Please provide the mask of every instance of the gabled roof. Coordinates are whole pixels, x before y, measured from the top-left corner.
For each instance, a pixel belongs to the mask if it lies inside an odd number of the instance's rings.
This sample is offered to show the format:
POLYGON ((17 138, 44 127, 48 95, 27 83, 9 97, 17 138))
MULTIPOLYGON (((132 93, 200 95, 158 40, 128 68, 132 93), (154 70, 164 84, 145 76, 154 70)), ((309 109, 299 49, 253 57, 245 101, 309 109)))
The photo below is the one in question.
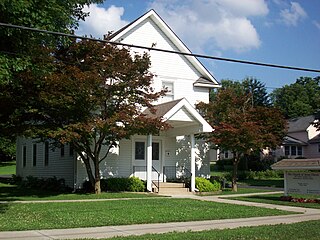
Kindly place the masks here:
POLYGON ((283 141, 282 144, 283 145, 304 145, 304 146, 308 145, 307 143, 296 138, 290 136, 286 136, 283 141))
MULTIPOLYGON (((125 35, 125 34, 148 18, 154 22, 175 46, 180 52, 187 53, 192 53, 187 47, 178 37, 172 30, 161 18, 152 8, 151 10, 146 13, 137 19, 109 36, 106 40, 113 41, 117 41, 121 40, 121 37, 125 35)), ((220 86, 218 82, 215 78, 202 64, 196 57, 192 56, 182 56, 187 59, 191 64, 202 76, 200 79, 206 79, 206 83, 199 84, 198 79, 194 84, 195 86, 204 87, 218 87, 220 86)))
POLYGON ((315 119, 314 115, 310 115, 310 116, 294 118, 295 119, 290 119, 288 122, 289 126, 288 131, 288 133, 293 132, 306 131, 307 128, 313 123, 315 119))
POLYGON ((319 170, 320 168, 320 159, 318 158, 314 158, 316 159, 284 159, 272 165, 271 168, 275 170, 319 170))
POLYGON ((175 100, 156 105, 153 107, 155 111, 155 113, 152 113, 148 107, 146 110, 144 110, 143 114, 146 114, 147 116, 160 118, 164 117, 165 114, 175 106, 178 102, 182 101, 182 99, 177 99, 179 100, 175 100))
POLYGON ((154 113, 148 109, 144 110, 143 114, 144 114, 149 117, 160 117, 165 121, 170 121, 170 118, 174 116, 176 113, 182 109, 186 109, 186 110, 197 122, 201 124, 202 128, 202 132, 211 132, 214 130, 213 129, 201 115, 192 106, 185 98, 175 100, 168 102, 156 105, 153 108, 157 111, 154 113))

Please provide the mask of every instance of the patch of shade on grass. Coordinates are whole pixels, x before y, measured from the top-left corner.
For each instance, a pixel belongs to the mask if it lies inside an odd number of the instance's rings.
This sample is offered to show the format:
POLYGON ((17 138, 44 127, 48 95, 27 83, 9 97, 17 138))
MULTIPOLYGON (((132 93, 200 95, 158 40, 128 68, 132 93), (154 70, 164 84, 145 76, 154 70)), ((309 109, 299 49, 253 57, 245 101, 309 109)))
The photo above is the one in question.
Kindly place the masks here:
POLYGON ((0 201, 28 201, 37 200, 35 201, 44 200, 70 200, 93 199, 102 199, 125 198, 140 198, 151 197, 155 197, 159 196, 155 194, 143 193, 124 192, 118 193, 109 193, 104 192, 98 195, 96 194, 72 193, 61 194, 61 193, 47 191, 32 189, 19 188, 19 186, 0 183, 0 201))
POLYGON ((24 204, 18 203, 0 204, 1 211, 0 218, 0 231, 46 229, 73 228, 136 224, 193 221, 240 218, 281 215, 293 213, 273 209, 269 209, 211 202, 187 199, 154 198, 156 199, 147 198, 143 199, 119 200, 115 201, 83 202, 51 203, 32 203, 24 204))
POLYGON ((160 240, 164 239, 169 240, 208 240, 206 239, 215 240, 240 240, 250 240, 254 239, 265 240, 306 240, 304 239, 313 240, 318 240, 320 235, 320 221, 308 221, 304 222, 284 225, 284 224, 269 226, 248 227, 244 227, 233 229, 218 230, 214 230, 195 232, 177 232, 162 234, 150 234, 138 236, 120 237, 110 238, 113 240, 160 240))
MULTIPOLYGON (((265 203, 281 205, 293 206, 300 207, 312 208, 316 208, 320 209, 320 204, 318 203, 303 203, 297 202, 281 201, 280 198, 283 195, 281 194, 274 194, 270 195, 248 196, 229 198, 232 199, 244 201, 254 202, 265 203)), ((320 196, 314 195, 292 195, 295 197, 301 198, 299 197, 306 198, 319 198, 320 196)))
POLYGON ((241 184, 243 184, 251 186, 259 186, 270 187, 283 188, 284 186, 284 180, 282 179, 248 179, 246 180, 242 180, 238 182, 241 184))

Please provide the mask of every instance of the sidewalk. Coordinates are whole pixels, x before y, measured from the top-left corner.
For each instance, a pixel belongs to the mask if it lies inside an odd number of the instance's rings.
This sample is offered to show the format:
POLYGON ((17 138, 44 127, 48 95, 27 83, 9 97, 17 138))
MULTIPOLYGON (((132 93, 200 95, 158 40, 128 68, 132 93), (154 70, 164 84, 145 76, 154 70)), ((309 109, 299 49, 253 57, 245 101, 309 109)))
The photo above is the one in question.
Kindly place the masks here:
MULTIPOLYGON (((235 197, 239 194, 235 195, 213 196, 198 196, 194 195, 176 196, 171 196, 175 198, 190 198, 205 201, 211 201, 242 205, 281 209, 282 210, 297 212, 298 214, 279 216, 260 217, 236 219, 214 220, 200 221, 147 224, 100 227, 84 228, 64 229, 42 230, 21 231, 0 232, 0 239, 36 239, 34 240, 61 239, 90 238, 108 238, 116 236, 142 235, 149 233, 165 233, 175 231, 179 232, 192 231, 198 231, 214 229, 237 228, 247 226, 272 225, 279 224, 286 224, 312 220, 320 220, 320 209, 316 209, 286 206, 248 202, 226 199, 229 197, 235 197)), ((243 196, 254 195, 252 194, 240 194, 243 196)), ((263 192, 258 194, 272 194, 263 192)))

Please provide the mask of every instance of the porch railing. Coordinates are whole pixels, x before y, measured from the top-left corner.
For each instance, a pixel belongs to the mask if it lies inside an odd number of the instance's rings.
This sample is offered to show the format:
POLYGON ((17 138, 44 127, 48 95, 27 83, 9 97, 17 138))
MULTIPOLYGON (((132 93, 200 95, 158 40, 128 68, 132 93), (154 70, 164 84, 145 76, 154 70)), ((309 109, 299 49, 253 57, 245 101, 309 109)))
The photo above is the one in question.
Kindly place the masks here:
POLYGON ((163 176, 167 179, 163 179, 163 181, 171 182, 169 181, 176 182, 180 182, 184 183, 184 187, 186 187, 190 188, 191 186, 190 181, 191 183, 191 180, 192 174, 190 170, 184 166, 164 166, 163 169, 163 176))
MULTIPOLYGON (((146 174, 147 170, 147 166, 133 166, 133 175, 136 177, 145 178, 146 180, 147 176, 146 174), (140 175, 138 174, 139 172, 140 174, 140 175)), ((156 168, 152 166, 152 172, 155 172, 157 174, 157 178, 156 180, 152 179, 152 181, 153 185, 157 188, 157 192, 159 192, 160 186, 160 178, 161 174, 160 173, 156 168)))
POLYGON ((158 177, 156 182, 154 181, 152 181, 153 185, 156 186, 157 190, 157 193, 159 193, 160 187, 160 175, 161 175, 159 171, 155 168, 152 166, 152 171, 156 172, 158 177))

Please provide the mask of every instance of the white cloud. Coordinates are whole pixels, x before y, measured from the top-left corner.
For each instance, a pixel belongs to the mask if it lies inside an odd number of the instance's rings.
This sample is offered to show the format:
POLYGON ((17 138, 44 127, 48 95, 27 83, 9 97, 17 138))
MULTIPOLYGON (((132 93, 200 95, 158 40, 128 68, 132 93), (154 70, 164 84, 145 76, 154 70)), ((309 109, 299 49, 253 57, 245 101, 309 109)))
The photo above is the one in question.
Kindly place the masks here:
POLYGON ((91 35, 97 38, 103 38, 103 35, 108 33, 108 31, 115 31, 119 29, 129 23, 121 19, 124 12, 124 8, 122 7, 111 6, 107 9, 100 7, 95 4, 91 4, 93 5, 83 7, 84 12, 90 12, 90 14, 85 20, 80 22, 79 28, 76 32, 77 35, 86 35, 90 36, 91 35))
POLYGON ((243 0, 239 1, 229 0, 199 0, 195 1, 191 0, 180 1, 174 0, 154 0, 149 6, 156 10, 159 14, 186 43, 193 51, 204 51, 204 49, 223 50, 232 50, 238 52, 248 51, 257 48, 261 45, 261 41, 255 27, 249 17, 267 16, 269 10, 265 0, 243 0))
POLYGON ((286 9, 281 10, 280 14, 282 22, 289 26, 296 26, 298 23, 300 21, 306 17, 307 17, 307 14, 300 4, 296 2, 291 2, 291 7, 286 9))
POLYGON ((320 21, 316 21, 314 20, 313 22, 316 27, 320 30, 320 21))

